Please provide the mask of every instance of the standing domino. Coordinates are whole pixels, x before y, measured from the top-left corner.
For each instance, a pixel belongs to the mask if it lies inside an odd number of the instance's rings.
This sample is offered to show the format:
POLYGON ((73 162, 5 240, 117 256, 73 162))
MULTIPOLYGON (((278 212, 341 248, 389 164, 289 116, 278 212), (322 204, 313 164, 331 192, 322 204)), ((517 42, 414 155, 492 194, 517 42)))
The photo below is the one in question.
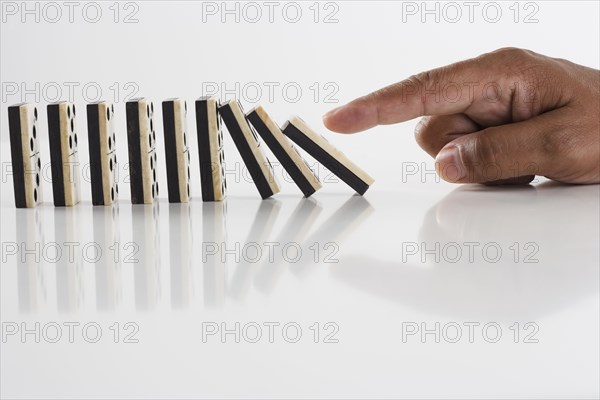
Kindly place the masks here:
POLYGON ((265 199, 279 192, 280 188, 274 175, 271 163, 262 151, 258 137, 246 119, 239 103, 235 100, 231 100, 220 107, 219 111, 250 174, 262 198, 265 199))
POLYGON ((283 133, 290 138, 301 147, 359 194, 363 195, 369 187, 375 180, 356 165, 322 136, 313 131, 303 120, 298 117, 294 117, 286 122, 283 127, 283 133))
POLYGON ((144 98, 136 98, 126 103, 126 110, 128 145, 130 178, 131 198, 132 204, 152 204, 158 196, 159 190, 156 167, 157 158, 156 151, 156 136, 153 119, 154 111, 153 103, 144 98))
POLYGON ((26 103, 21 103, 8 107, 11 150, 15 204, 17 208, 28 208, 35 207, 38 203, 42 201, 42 195, 40 182, 41 164, 39 148, 37 120, 38 120, 38 114, 37 107, 26 103))
POLYGON ((187 103, 179 99, 169 99, 162 103, 164 135, 165 145, 165 156, 167 171, 168 197, 170 203, 185 203, 189 202, 190 194, 190 188, 189 184, 190 178, 190 154, 187 142, 187 103))
POLYGON ((117 200, 118 194, 117 171, 118 169, 116 151, 116 135, 114 129, 114 106, 110 103, 102 101, 95 103, 87 104, 87 119, 91 178, 92 200, 93 205, 111 205, 117 200))
POLYGON ((219 201, 224 200, 227 187, 224 169, 224 160, 223 137, 221 126, 221 117, 218 111, 219 104, 215 97, 202 97, 195 101, 196 120, 201 179, 202 197, 203 201, 219 201))
POLYGON ((262 106, 258 106, 252 110, 247 114, 247 118, 251 123, 262 138, 303 193, 305 197, 309 197, 322 186, 318 178, 287 137, 284 136, 279 127, 270 117, 262 106))
POLYGON ((74 104, 67 102, 59 102, 47 106, 50 149, 54 206, 72 206, 76 204, 80 201, 79 166, 78 151, 78 138, 75 120, 76 116, 76 109, 74 104))

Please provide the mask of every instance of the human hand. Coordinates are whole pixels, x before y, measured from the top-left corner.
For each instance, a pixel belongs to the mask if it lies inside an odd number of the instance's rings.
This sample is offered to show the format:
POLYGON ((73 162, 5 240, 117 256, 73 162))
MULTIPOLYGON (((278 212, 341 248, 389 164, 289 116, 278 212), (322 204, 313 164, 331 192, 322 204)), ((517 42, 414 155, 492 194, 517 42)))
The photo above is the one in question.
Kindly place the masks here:
POLYGON ((522 49, 504 48, 469 60, 421 73, 357 99, 326 114, 323 118, 327 129, 342 133, 355 133, 379 125, 393 124, 424 116, 415 131, 417 143, 436 160, 436 171, 446 181, 461 183, 529 183, 537 174, 561 182, 583 184, 600 183, 600 71, 560 59, 552 58, 522 49))

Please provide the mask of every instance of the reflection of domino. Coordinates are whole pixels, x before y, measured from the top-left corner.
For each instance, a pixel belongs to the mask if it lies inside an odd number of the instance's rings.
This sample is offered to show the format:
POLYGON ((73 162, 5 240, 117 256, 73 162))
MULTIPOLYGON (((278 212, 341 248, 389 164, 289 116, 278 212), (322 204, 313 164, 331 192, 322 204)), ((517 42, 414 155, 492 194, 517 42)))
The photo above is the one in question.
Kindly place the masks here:
POLYGON ((165 143, 165 159, 167 170, 168 198, 170 203, 185 203, 189 202, 190 194, 190 188, 189 184, 190 178, 190 155, 187 137, 187 103, 179 99, 170 99, 162 102, 164 135, 165 143))
MULTIPOLYGON (((138 207, 132 207, 132 234, 136 239, 136 248, 134 265, 133 270, 135 286, 135 302, 137 310, 146 310, 153 309, 157 305, 161 294, 160 277, 160 255, 159 257, 160 241, 158 223, 160 202, 150 206, 138 207)), ((123 260, 123 262, 131 262, 131 260, 127 261, 123 260)))
MULTIPOLYGON (((209 255, 202 263, 204 292, 204 305, 211 307, 220 306, 224 303, 228 279, 227 278, 227 262, 226 258, 215 255, 209 255)), ((227 202, 204 202, 202 206, 202 242, 208 244, 213 244, 217 246, 221 243, 227 243, 227 231, 226 227, 227 209, 227 202)))
MULTIPOLYGON (((86 279, 84 279, 84 273, 82 257, 64 256, 53 262, 56 275, 56 291, 57 307, 59 312, 72 312, 79 309, 83 302, 83 298, 86 279)), ((78 223, 78 214, 77 210, 71 207, 63 208, 56 207, 54 213, 54 236, 56 243, 77 243, 81 240, 80 231, 78 223)))
POLYGON ((30 208, 42 201, 42 196, 40 182, 41 164, 39 148, 38 131, 37 123, 38 117, 37 107, 24 103, 8 107, 12 163, 15 204, 17 208, 30 208))
POLYGON ((93 205, 110 205, 116 201, 118 196, 117 169, 118 171, 116 151, 116 136, 114 128, 114 106, 110 103, 102 101, 101 102, 93 103, 87 105, 87 119, 90 165, 92 196, 92 201, 93 205))
POLYGON ((322 136, 313 131, 303 120, 298 117, 294 117, 286 122, 282 128, 283 133, 296 143, 358 193, 363 195, 369 187, 375 180, 356 165, 330 143, 322 136))
POLYGON ((307 198, 322 187, 318 178, 298 152, 289 139, 284 136, 279 127, 270 117, 262 106, 258 106, 247 114, 247 118, 294 181, 307 198))
POLYGON ((153 103, 144 98, 139 98, 126 102, 126 109, 128 145, 130 178, 131 198, 132 204, 151 204, 158 196, 159 186, 158 188, 156 165, 157 161, 156 148, 156 134, 154 124, 154 108, 153 103))
POLYGON ((263 200, 279 192, 280 189, 273 172, 272 165, 261 149, 259 140, 256 134, 246 119, 239 103, 235 100, 231 100, 220 107, 219 111, 250 174, 263 200))
MULTIPOLYGON (((195 281, 193 277, 192 261, 194 254, 192 230, 189 205, 185 204, 179 205, 171 205, 169 208, 169 239, 170 259, 171 305, 175 307, 187 306, 193 297, 195 281)), ((205 263, 202 268, 206 267, 205 263)))
MULTIPOLYGON (((45 303, 47 288, 46 269, 43 261, 43 257, 36 259, 36 257, 17 257, 17 282, 19 311, 23 313, 37 311, 45 303)), ((17 210, 15 214, 17 223, 15 225, 17 243, 22 244, 23 247, 28 246, 44 248, 45 244, 40 217, 38 210, 17 210)))
POLYGON ((196 100, 195 105, 197 132, 199 156, 201 180, 202 197, 203 201, 220 201, 224 199, 227 187, 224 170, 224 161, 223 136, 221 126, 221 117, 218 112, 218 100, 214 97, 202 97, 196 100))
MULTIPOLYGON (((121 265, 119 257, 98 257, 95 262, 96 300, 96 306, 98 310, 115 310, 121 301, 122 295, 122 276, 121 265)), ((113 207, 94 210, 92 217, 92 223, 94 242, 101 248, 108 248, 116 243, 120 243, 119 238, 119 209, 117 204, 113 207)))
POLYGON ((78 151, 78 141, 77 128, 75 123, 76 111, 75 105, 67 102, 59 102, 47 106, 52 178, 53 194, 55 206, 72 206, 80 202, 79 168, 78 151))

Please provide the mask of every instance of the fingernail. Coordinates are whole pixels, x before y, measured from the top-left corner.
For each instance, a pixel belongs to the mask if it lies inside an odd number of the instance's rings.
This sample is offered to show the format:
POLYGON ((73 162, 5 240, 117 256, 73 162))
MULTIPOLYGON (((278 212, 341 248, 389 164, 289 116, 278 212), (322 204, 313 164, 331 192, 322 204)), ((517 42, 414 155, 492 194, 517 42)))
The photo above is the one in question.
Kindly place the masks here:
POLYGON ((458 181, 466 177, 466 169, 462 162, 458 147, 454 146, 448 146, 441 150, 436 157, 436 170, 441 177, 446 180, 452 182, 458 181))

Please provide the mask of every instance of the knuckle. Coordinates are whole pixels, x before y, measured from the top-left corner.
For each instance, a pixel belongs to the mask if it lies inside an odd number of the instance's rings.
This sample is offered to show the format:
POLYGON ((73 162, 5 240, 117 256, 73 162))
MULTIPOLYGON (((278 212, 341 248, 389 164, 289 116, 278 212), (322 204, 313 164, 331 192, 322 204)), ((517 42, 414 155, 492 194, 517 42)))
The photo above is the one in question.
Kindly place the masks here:
POLYGON ((425 71, 411 76, 407 79, 408 83, 414 86, 423 92, 429 91, 437 85, 437 78, 438 74, 431 71, 425 71))
POLYGON ((548 99, 560 98, 561 82, 564 78, 556 67, 557 63, 550 58, 525 49, 510 47, 505 47, 488 54, 489 63, 502 66, 501 80, 510 88, 511 95, 517 100, 513 104, 514 120, 523 120, 542 113, 552 107, 553 102, 548 99))
POLYGON ((530 53, 528 52, 530 51, 517 47, 502 47, 495 51, 494 52, 494 53, 507 57, 515 58, 516 57, 522 57, 530 53))
POLYGON ((426 115, 430 114, 430 111, 428 102, 433 101, 430 99, 436 99, 437 102, 437 96, 427 97, 427 94, 435 93, 439 90, 441 85, 444 81, 447 69, 445 66, 434 70, 425 71, 411 76, 404 82, 404 86, 412 88, 413 93, 419 96, 421 104, 421 109, 419 113, 422 115, 426 115))
POLYGON ((498 56, 504 59, 513 60, 525 60, 531 58, 533 53, 529 50, 513 47, 503 47, 489 54, 495 55, 494 56, 498 57, 498 56))

